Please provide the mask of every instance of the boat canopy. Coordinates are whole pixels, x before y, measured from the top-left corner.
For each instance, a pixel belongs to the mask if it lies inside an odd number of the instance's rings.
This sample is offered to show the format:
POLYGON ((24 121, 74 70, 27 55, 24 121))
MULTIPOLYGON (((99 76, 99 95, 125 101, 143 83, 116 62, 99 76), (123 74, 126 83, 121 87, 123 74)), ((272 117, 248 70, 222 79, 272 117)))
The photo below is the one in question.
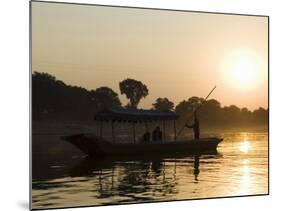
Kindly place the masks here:
POLYGON ((109 109, 102 111, 98 112, 95 116, 95 120, 102 121, 114 121, 135 122, 146 122, 164 120, 162 121, 169 120, 175 120, 179 117, 178 116, 175 112, 171 111, 158 111, 154 110, 134 109, 114 108, 113 109, 109 109))

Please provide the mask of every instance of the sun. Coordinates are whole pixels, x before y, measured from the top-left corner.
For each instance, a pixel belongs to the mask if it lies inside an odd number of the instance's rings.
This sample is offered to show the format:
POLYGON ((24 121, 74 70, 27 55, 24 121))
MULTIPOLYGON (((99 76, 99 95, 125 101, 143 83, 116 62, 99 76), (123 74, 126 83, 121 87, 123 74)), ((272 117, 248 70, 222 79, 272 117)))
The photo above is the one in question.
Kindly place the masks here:
POLYGON ((245 51, 238 51, 231 54, 224 60, 222 68, 222 72, 223 78, 226 82, 230 86, 233 88, 245 91, 253 89, 260 85, 260 83, 262 80, 261 68, 260 67, 259 60, 254 53, 249 52, 245 51))
POLYGON ((237 58, 230 66, 230 73, 229 73, 231 78, 240 85, 244 86, 247 85, 254 85, 254 84, 258 79, 258 75, 257 73, 258 69, 257 65, 253 59, 252 58, 248 58, 242 57, 241 58, 237 58))

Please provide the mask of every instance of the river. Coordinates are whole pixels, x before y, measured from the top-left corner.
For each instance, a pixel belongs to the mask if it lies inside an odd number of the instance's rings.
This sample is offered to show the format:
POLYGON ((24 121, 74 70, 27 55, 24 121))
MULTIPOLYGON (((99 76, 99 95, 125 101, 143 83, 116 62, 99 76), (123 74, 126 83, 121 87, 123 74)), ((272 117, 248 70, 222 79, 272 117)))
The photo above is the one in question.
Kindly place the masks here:
MULTIPOLYGON (((78 153, 70 153, 71 156, 59 156, 57 152, 54 156, 47 152, 40 154, 33 155, 32 202, 32 208, 52 208, 118 204, 177 200, 235 196, 268 194, 268 132, 224 132, 216 135, 224 137, 224 141, 218 146, 217 153, 200 155, 184 155, 173 157, 160 157, 126 158, 104 159, 100 160, 87 158, 85 155, 78 153)), ((40 138, 40 135, 36 135, 32 138, 40 138)), ((59 138, 50 136, 47 139, 59 138)))

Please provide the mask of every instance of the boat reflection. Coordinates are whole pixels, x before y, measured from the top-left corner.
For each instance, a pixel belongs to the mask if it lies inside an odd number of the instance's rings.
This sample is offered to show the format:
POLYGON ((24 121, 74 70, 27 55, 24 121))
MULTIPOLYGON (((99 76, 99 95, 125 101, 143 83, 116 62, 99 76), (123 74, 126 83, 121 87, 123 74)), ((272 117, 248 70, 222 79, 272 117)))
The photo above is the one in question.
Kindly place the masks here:
POLYGON ((199 183, 200 163, 200 156, 205 156, 205 158, 217 158, 221 155, 217 153, 210 153, 206 155, 195 154, 197 155, 174 155, 171 157, 167 156, 163 157, 155 156, 138 157, 134 156, 128 157, 117 157, 119 158, 110 157, 98 159, 90 157, 87 157, 81 161, 78 165, 72 168, 69 174, 72 177, 87 177, 89 180, 98 178, 98 188, 94 187, 99 193, 99 197, 108 197, 118 193, 119 196, 127 197, 129 196, 135 200, 147 200, 150 198, 144 198, 145 196, 138 197, 138 193, 146 193, 161 194, 162 196, 170 194, 175 194, 179 191, 177 185, 180 179, 181 178, 177 178, 177 170, 188 169, 189 171, 185 174, 193 174, 195 183, 199 183))
MULTIPOLYGON (((134 164, 133 166, 140 167, 140 171, 141 169, 146 168, 157 175, 157 176, 162 175, 165 168, 165 162, 174 163, 174 173, 176 173, 177 164, 180 163, 180 159, 184 159, 186 163, 193 163, 194 171, 194 175, 197 177, 200 171, 199 169, 200 163, 200 157, 203 154, 197 154, 193 155, 189 154, 181 154, 177 155, 173 155, 173 157, 167 156, 145 156, 147 157, 133 156, 111 157, 95 158, 88 156, 83 159, 75 166, 70 170, 70 176, 73 177, 88 176, 92 176, 97 171, 102 170, 106 170, 123 167, 127 168, 131 168, 130 164, 134 164), (186 158, 190 158, 187 162, 186 158)), ((211 153, 205 154, 202 156, 210 156, 210 158, 218 157, 222 156, 216 152, 211 153)))

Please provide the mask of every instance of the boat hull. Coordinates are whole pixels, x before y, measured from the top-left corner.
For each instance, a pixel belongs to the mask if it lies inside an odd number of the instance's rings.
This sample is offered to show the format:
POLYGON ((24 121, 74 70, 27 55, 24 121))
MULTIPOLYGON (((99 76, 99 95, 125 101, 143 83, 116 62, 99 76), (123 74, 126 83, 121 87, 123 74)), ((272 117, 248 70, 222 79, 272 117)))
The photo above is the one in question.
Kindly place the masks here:
POLYGON ((179 153, 196 153, 209 152, 216 151, 217 145, 223 140, 215 137, 211 138, 204 138, 197 140, 190 140, 168 141, 157 142, 139 143, 113 143, 94 135, 78 134, 77 135, 67 136, 62 137, 62 139, 72 144, 88 155, 92 156, 111 155, 115 156, 130 155, 137 155, 156 154, 179 153))

